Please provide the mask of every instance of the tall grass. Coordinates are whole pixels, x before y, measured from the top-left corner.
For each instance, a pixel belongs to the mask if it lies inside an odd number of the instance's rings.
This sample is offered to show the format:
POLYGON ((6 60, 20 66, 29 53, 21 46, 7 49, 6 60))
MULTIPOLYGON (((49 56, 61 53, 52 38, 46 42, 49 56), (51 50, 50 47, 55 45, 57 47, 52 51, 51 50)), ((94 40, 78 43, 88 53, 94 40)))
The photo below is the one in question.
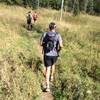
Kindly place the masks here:
POLYGON ((59 17, 60 13, 54 11, 56 15, 55 20, 53 18, 53 11, 49 10, 50 13, 47 12, 47 10, 44 11, 45 15, 45 20, 47 19, 48 21, 46 21, 46 22, 42 19, 40 20, 43 20, 39 22, 39 28, 41 25, 42 29, 47 27, 48 22, 49 21, 49 22, 53 20, 54 21, 57 23, 57 31, 60 32, 63 38, 63 42, 64 46, 63 51, 62 49, 61 54, 57 64, 57 72, 54 84, 55 84, 55 86, 53 90, 54 95, 56 99, 57 100, 99 100, 100 94, 99 95, 100 89, 100 77, 99 79, 100 73, 100 61, 99 63, 100 57, 100 34, 100 30, 99 26, 100 22, 100 17, 87 15, 80 15, 75 17, 68 13, 64 13, 63 20, 61 21, 59 21, 59 17))
MULTIPOLYGON (((0 100, 32 100, 39 99, 41 95, 41 90, 40 85, 41 85, 38 80, 37 74, 35 74, 34 69, 35 65, 33 66, 32 64, 34 61, 34 59, 37 59, 38 55, 37 56, 38 52, 36 54, 37 48, 36 43, 34 39, 35 38, 31 38, 30 35, 31 33, 26 30, 24 26, 25 26, 26 22, 25 17, 28 10, 31 10, 29 9, 25 9, 20 7, 12 6, 8 6, 0 4, 0 100), (33 68, 31 69, 32 66, 33 68)), ((34 37, 36 35, 32 36, 34 37)), ((38 63, 38 60, 36 60, 37 61, 38 63)))
POLYGON ((26 28, 25 27, 26 22, 25 17, 26 13, 31 9, 27 9, 15 6, 8 6, 1 4, 0 5, 0 59, 0 99, 3 100, 33 100, 37 99, 42 100, 38 97, 41 97, 41 83, 43 79, 43 75, 40 72, 42 69, 41 55, 41 51, 39 45, 39 40, 42 33, 48 30, 48 24, 52 21, 56 22, 57 24, 57 31, 62 35, 64 47, 60 54, 60 56, 57 63, 56 72, 53 91, 53 95, 54 95, 56 100, 99 100, 100 94, 100 60, 99 62, 100 56, 100 27, 99 29, 100 21, 100 17, 87 15, 72 16, 70 13, 64 13, 63 19, 61 22, 59 19, 60 12, 55 10, 42 8, 38 10, 35 10, 39 13, 39 17, 37 22, 34 26, 32 32, 28 32, 26 28), (32 67, 32 69, 29 68, 32 67))

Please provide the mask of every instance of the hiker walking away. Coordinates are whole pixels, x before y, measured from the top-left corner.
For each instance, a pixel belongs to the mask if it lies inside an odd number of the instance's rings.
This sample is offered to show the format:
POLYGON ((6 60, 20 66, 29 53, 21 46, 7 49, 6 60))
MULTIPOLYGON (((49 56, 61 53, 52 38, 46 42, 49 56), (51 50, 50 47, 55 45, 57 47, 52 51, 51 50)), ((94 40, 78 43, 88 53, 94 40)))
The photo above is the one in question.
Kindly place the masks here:
POLYGON ((30 10, 27 14, 27 20, 28 30, 32 30, 33 25, 32 27, 32 21, 33 19, 31 11, 30 10))
POLYGON ((57 60, 58 55, 58 51, 61 50, 62 46, 63 47, 62 43, 62 39, 60 34, 56 32, 55 28, 56 30, 56 24, 53 22, 52 21, 49 25, 49 31, 45 33, 42 35, 40 43, 43 49, 43 53, 42 51, 44 58, 44 64, 46 68, 45 76, 46 80, 46 90, 44 91, 49 92, 50 91, 49 80, 50 78, 50 81, 53 81, 54 77, 55 69, 55 64, 57 60))
POLYGON ((38 15, 36 11, 33 13, 33 19, 34 23, 37 21, 38 15))

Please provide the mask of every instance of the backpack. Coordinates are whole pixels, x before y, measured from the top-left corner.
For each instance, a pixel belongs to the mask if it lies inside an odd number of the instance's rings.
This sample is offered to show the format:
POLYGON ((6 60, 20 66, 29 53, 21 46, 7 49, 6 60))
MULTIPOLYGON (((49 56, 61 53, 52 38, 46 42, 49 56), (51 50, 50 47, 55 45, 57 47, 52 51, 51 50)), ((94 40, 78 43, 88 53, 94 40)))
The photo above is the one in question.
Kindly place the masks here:
POLYGON ((27 19, 28 22, 31 22, 32 18, 30 14, 28 14, 27 19))
POLYGON ((56 49, 57 42, 57 38, 56 38, 58 33, 52 34, 54 35, 49 35, 47 32, 43 40, 43 46, 45 50, 49 52, 53 50, 55 48, 56 49))

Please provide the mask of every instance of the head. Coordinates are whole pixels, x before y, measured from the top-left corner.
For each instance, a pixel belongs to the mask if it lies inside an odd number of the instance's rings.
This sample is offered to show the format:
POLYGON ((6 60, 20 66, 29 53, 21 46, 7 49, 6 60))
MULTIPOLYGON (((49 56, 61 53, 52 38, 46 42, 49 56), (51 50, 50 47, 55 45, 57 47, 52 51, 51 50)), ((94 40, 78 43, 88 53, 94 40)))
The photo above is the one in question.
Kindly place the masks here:
POLYGON ((52 21, 49 25, 49 30, 51 31, 56 29, 56 24, 53 22, 52 21))

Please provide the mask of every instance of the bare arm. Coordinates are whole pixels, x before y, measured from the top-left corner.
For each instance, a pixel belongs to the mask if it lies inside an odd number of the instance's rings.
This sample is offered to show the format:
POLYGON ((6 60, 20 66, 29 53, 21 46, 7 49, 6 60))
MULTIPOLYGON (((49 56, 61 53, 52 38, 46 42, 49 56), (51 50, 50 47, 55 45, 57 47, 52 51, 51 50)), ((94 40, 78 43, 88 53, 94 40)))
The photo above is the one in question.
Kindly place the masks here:
POLYGON ((62 42, 59 42, 60 48, 63 48, 63 46, 62 42))
POLYGON ((44 53, 43 44, 43 40, 46 34, 45 32, 44 34, 42 34, 40 41, 40 45, 42 49, 42 55, 44 53))
POLYGON ((59 33, 58 39, 59 43, 59 47, 62 48, 63 47, 62 38, 60 34, 59 33))

